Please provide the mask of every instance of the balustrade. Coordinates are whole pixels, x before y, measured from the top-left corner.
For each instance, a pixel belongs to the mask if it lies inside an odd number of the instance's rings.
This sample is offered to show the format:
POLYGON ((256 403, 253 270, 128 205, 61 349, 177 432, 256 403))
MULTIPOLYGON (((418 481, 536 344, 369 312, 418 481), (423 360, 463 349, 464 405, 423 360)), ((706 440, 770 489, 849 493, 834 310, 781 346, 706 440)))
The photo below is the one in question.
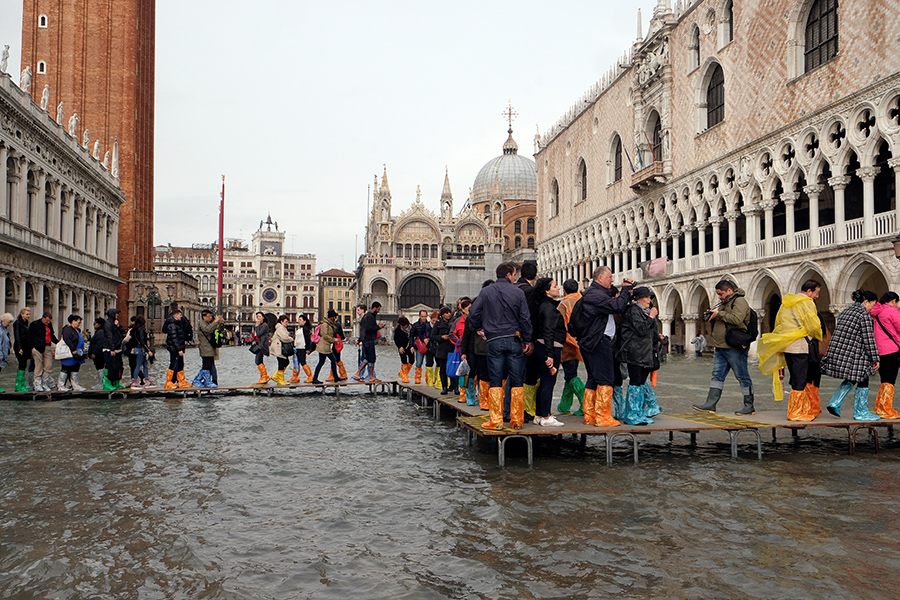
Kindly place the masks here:
POLYGON ((846 241, 854 241, 863 239, 864 227, 864 219, 861 218, 850 221, 846 221, 845 223, 846 241))
POLYGON ((876 214, 874 218, 874 234, 877 236, 890 234, 896 232, 896 212, 886 212, 884 213, 876 214))
POLYGON ((830 225, 820 226, 819 231, 819 246, 827 246, 835 243, 835 224, 830 225))
POLYGON ((807 250, 809 247, 810 235, 808 230, 804 231, 796 232, 794 236, 794 250, 798 251, 803 250, 807 250))
POLYGON ((786 253, 786 236, 778 236, 773 238, 773 256, 777 256, 786 253))

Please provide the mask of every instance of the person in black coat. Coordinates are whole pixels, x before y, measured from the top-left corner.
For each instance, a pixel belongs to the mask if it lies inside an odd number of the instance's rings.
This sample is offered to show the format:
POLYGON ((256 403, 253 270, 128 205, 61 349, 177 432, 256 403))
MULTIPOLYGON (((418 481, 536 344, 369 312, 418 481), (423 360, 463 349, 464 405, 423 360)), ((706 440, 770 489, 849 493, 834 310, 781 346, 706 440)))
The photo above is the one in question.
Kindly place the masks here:
POLYGON ((447 307, 442 307, 439 312, 439 317, 432 330, 431 344, 434 350, 435 360, 439 369, 441 386, 442 386, 442 396, 453 393, 448 388, 448 380, 446 371, 448 354, 453 351, 454 344, 450 339, 450 324, 451 310, 447 307))
POLYGON ((103 389, 109 391, 124 388, 120 383, 123 371, 122 349, 125 332, 118 322, 119 309, 111 308, 107 310, 107 318, 103 326, 103 349, 105 360, 105 378, 103 384, 103 389))
POLYGON ((23 308, 20 312, 18 317, 13 324, 13 336, 14 338, 13 349, 18 365, 15 388, 16 392, 22 392, 31 391, 27 381, 28 362, 31 360, 31 349, 28 344, 28 329, 31 312, 29 308, 23 308))
POLYGON ((626 308, 620 323, 617 341, 617 360, 627 365, 629 376, 629 383, 624 412, 623 421, 630 425, 642 425, 654 422, 644 413, 645 393, 644 386, 650 373, 659 368, 658 357, 659 338, 657 316, 659 311, 652 304, 652 293, 649 288, 642 286, 633 289, 631 302, 626 308))
POLYGON ((532 314, 535 327, 534 332, 536 361, 539 368, 540 385, 537 390, 535 423, 545 427, 558 427, 564 424, 550 414, 553 394, 563 346, 566 340, 566 327, 562 313, 558 310, 560 289, 556 282, 550 278, 541 278, 536 280, 531 296, 532 314))
POLYGON ((88 356, 92 359, 94 367, 97 372, 98 378, 98 383, 92 389, 98 390, 103 388, 105 374, 104 333, 105 319, 99 317, 94 320, 93 327, 94 331, 89 339, 88 352, 88 356))
POLYGON ((184 354, 186 347, 186 342, 192 334, 192 327, 178 306, 173 304, 170 308, 170 314, 163 326, 163 331, 166 335, 166 345, 170 358, 170 362, 165 385, 166 389, 193 387, 190 383, 186 381, 184 371, 184 354))
POLYGON ((55 386, 51 374, 55 346, 59 341, 54 332, 52 325, 52 313, 44 312, 41 318, 30 323, 27 332, 27 342, 31 350, 31 356, 34 361, 34 391, 49 391, 55 386))

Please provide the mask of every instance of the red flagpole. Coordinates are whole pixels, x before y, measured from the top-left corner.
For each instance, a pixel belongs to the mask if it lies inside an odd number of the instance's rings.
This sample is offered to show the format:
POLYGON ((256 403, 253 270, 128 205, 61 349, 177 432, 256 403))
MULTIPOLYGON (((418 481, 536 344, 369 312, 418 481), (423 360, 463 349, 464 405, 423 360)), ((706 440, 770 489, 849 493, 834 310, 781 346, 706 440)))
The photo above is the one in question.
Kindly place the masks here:
POLYGON ((217 301, 218 313, 220 314, 224 311, 223 300, 223 285, 224 263, 224 210, 225 188, 225 176, 222 174, 222 187, 219 211, 219 229, 218 252, 217 285, 217 301))

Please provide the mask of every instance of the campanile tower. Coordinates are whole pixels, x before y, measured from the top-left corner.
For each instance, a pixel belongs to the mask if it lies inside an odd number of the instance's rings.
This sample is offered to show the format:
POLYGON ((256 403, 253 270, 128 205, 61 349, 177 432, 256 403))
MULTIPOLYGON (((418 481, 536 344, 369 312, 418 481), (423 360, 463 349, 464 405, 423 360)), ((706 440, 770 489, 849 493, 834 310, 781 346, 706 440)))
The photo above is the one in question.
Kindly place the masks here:
MULTIPOLYGON (((40 104, 45 85, 49 85, 48 111, 55 119, 59 103, 63 101, 64 127, 73 113, 78 115, 77 138, 82 141, 84 129, 89 129, 90 149, 98 140, 100 158, 113 149, 114 141, 118 139, 120 185, 129 201, 121 206, 118 243, 119 275, 126 280, 131 269, 152 270, 153 218, 155 32, 155 0, 23 0, 22 68, 30 66, 33 74, 32 97, 40 104)), ((119 289, 119 308, 127 308, 127 288, 123 284, 119 289)))

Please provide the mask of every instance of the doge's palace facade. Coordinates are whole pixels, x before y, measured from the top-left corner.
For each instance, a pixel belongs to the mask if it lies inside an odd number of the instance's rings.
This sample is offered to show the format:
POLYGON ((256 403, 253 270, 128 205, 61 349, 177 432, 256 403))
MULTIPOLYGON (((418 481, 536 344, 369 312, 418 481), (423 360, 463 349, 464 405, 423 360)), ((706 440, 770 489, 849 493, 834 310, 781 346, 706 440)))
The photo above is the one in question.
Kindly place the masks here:
POLYGON ((24 307, 32 309, 32 318, 38 318, 45 310, 53 313, 55 330, 59 332, 68 315, 73 313, 84 316, 86 326, 116 303, 116 288, 122 281, 118 276, 117 251, 119 209, 125 198, 109 168, 31 99, 31 95, 14 84, 9 75, 0 72, 0 164, 4 180, 0 183, 0 313, 10 312, 16 315, 24 307))
POLYGON ((900 30, 900 3, 896 0, 701 0, 675 3, 659 0, 646 36, 642 35, 617 63, 551 130, 537 140, 539 269, 548 276, 585 280, 598 265, 610 265, 618 279, 627 276, 647 282, 657 295, 664 330, 679 345, 706 326, 698 318, 715 300, 714 285, 726 277, 745 289, 749 303, 759 312, 763 331, 769 330, 784 294, 798 292, 801 283, 812 276, 824 284, 818 304, 828 323, 849 302, 852 289, 865 288, 879 293, 900 287, 900 266, 891 244, 900 224, 900 104, 900 56, 895 49, 900 30))

